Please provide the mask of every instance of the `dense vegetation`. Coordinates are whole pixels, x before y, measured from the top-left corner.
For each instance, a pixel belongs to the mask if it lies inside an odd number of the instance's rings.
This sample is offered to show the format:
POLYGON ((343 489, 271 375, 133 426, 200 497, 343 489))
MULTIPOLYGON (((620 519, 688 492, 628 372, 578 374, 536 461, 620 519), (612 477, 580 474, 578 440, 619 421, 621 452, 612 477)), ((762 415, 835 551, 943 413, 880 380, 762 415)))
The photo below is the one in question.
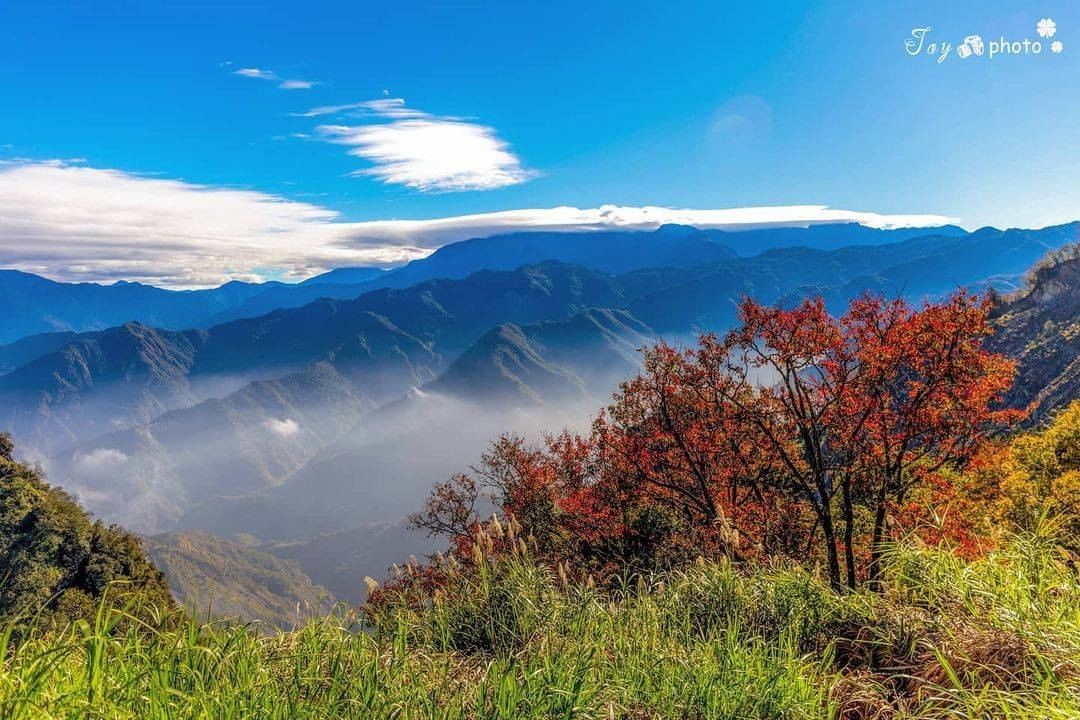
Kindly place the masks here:
POLYGON ((0 677, 0 716, 13 720, 68 718, 355 718, 508 719, 527 718, 830 718, 953 717, 1072 718, 1080 715, 1080 584, 1046 537, 1017 539, 976 562, 964 562, 948 551, 901 544, 885 554, 884 593, 837 593, 798 566, 763 565, 741 571, 728 562, 700 562, 682 570, 639 578, 611 590, 563 579, 523 551, 448 570, 440 592, 386 593, 366 617, 334 616, 292 632, 267 637, 240 627, 195 624, 112 627, 119 613, 55 634, 39 634, 6 650, 6 666, 0 677), (355 632, 361 620, 370 632, 355 632))
POLYGON ((137 537, 120 528, 92 521, 70 496, 42 480, 38 471, 13 459, 13 447, 9 436, 0 433, 0 621, 11 622, 37 613, 39 625, 61 626, 70 621, 92 616, 104 602, 104 607, 141 605, 158 610, 171 608, 171 599, 165 579, 146 557, 137 537))

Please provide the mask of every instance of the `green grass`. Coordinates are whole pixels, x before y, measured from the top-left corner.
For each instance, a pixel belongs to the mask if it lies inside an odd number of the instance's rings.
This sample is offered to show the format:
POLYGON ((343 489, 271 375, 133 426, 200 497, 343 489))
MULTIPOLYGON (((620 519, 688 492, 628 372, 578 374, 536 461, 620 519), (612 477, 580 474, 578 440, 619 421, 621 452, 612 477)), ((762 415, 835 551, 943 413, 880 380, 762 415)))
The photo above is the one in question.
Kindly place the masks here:
POLYGON ((946 552, 913 546, 898 546, 889 556, 889 586, 884 598, 865 594, 838 595, 802 569, 784 567, 741 570, 725 564, 703 563, 676 574, 631 581, 614 593, 563 581, 523 556, 485 564, 479 573, 454 572, 444 592, 386 605, 369 618, 342 611, 291 632, 268 635, 221 623, 202 624, 175 614, 150 626, 105 613, 60 632, 33 632, 1 641, 0 716, 6 720, 50 718, 439 718, 633 718, 801 718, 856 717, 943 717, 1080 718, 1080 584, 1050 543, 1038 538, 1024 540, 978 563, 964 563, 946 552))

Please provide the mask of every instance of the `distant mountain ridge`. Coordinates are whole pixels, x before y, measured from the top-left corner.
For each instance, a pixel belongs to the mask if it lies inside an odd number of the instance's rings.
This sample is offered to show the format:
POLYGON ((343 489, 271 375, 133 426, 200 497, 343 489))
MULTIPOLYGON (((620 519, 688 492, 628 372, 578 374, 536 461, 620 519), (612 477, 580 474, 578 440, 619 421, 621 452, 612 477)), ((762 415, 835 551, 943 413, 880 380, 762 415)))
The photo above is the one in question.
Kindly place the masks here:
MULTIPOLYGON (((552 261, 511 271, 483 270, 458 280, 431 280, 405 288, 381 288, 351 300, 323 300, 201 330, 165 331, 133 323, 87 334, 34 337, 0 349, 0 355, 17 361, 46 352, 0 377, 0 424, 15 431, 23 445, 47 455, 121 428, 144 424, 163 413, 235 391, 251 380, 269 379, 299 370, 312 363, 329 362, 358 392, 378 405, 434 378, 487 331, 504 323, 523 325, 568 318, 590 308, 620 308, 654 335, 688 337, 701 328, 721 331, 733 324, 738 298, 750 294, 764 303, 822 293, 836 309, 867 288, 888 294, 919 292, 934 293, 1021 271, 1046 252, 1076 237, 1076 224, 1035 231, 981 231, 969 235, 917 237, 902 242, 825 251, 802 248, 776 249, 748 258, 735 257, 686 268, 650 268, 614 275, 552 261)), ((528 341, 518 337, 516 362, 529 360, 528 341)), ((502 358, 509 359, 512 339, 508 329, 502 339, 502 358)), ((664 228, 666 234, 698 233, 690 228, 664 228)), ((551 368, 532 367, 536 379, 551 368)), ((515 373, 499 373, 493 387, 515 373)), ((539 394, 563 387, 561 379, 539 394)), ((519 383, 527 396, 531 382, 519 383)))
POLYGON ((168 330, 208 327, 232 320, 262 315, 276 309, 302 306, 319 298, 350 299, 379 287, 402 288, 431 279, 460 279, 481 270, 507 270, 552 259, 612 274, 648 267, 688 267, 780 247, 799 246, 826 249, 855 244, 878 244, 900 241, 927 234, 963 234, 962 229, 950 227, 877 230, 852 223, 793 228, 779 228, 730 232, 666 225, 655 231, 606 230, 554 232, 521 232, 459 241, 442 247, 429 256, 393 270, 368 267, 338 268, 293 285, 274 281, 258 284, 235 281, 208 290, 174 291, 137 283, 62 283, 16 270, 0 270, 0 307, 6 311, 6 322, 0 326, 0 344, 10 343, 30 335, 53 332, 85 332, 136 322, 168 330))
POLYGON ((197 326, 202 319, 239 304, 268 288, 260 285, 234 281, 211 290, 173 291, 136 283, 117 283, 109 286, 92 283, 61 283, 28 273, 12 270, 0 270, 0 307, 4 312, 5 320, 0 326, 0 343, 9 343, 33 334, 66 331, 82 332, 103 329, 134 321, 169 329, 180 329, 197 326))
MULTIPOLYGON (((95 283, 63 283, 21 271, 0 269, 0 306, 5 312, 5 321, 0 327, 0 344, 11 343, 31 335, 55 332, 84 332, 109 328, 129 322, 136 322, 164 329, 181 330, 203 325, 207 319, 273 289, 280 289, 286 293, 302 288, 309 293, 314 286, 332 288, 340 285, 370 282, 387 272, 381 268, 353 267, 332 270, 297 284, 275 282, 255 283, 232 281, 216 288, 196 290, 171 290, 140 283, 122 281, 107 285, 95 283)), ((315 290, 313 299, 322 296, 315 290)))
POLYGON ((203 330, 177 332, 160 330, 133 323, 75 339, 56 350, 0 377, 0 423, 32 448, 48 452, 115 429, 146 422, 166 411, 193 405, 201 399, 234 391, 251 379, 270 378, 300 369, 311 363, 330 359, 343 375, 361 384, 362 391, 380 403, 400 393, 401 389, 433 378, 438 369, 438 358, 427 345, 372 312, 345 310, 338 301, 322 301, 291 311, 203 330))

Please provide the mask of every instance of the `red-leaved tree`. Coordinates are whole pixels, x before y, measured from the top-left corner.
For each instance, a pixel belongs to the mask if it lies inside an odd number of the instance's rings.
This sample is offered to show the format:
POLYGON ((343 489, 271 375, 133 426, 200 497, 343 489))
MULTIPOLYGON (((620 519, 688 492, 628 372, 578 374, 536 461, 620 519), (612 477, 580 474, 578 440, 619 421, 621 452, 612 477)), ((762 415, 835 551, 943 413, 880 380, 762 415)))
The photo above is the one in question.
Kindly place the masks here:
POLYGON ((704 334, 696 348, 679 351, 662 343, 645 351, 643 372, 621 385, 610 407, 598 417, 588 438, 564 433, 535 448, 512 436, 500 439, 472 472, 438 486, 415 524, 454 537, 463 560, 470 556, 470 538, 478 526, 479 505, 485 503, 513 517, 543 555, 555 561, 569 560, 602 574, 667 567, 698 555, 722 553, 743 561, 763 554, 823 559, 832 585, 855 587, 861 576, 876 582, 889 519, 902 506, 911 489, 947 464, 963 464, 990 433, 1017 420, 1021 414, 996 407, 1012 380, 1014 363, 984 349, 988 307, 963 291, 940 303, 920 306, 868 295, 854 300, 843 317, 831 317, 820 298, 790 308, 766 307, 747 299, 740 305, 740 326, 723 338, 704 334), (859 531, 857 516, 869 517, 869 531, 859 531))

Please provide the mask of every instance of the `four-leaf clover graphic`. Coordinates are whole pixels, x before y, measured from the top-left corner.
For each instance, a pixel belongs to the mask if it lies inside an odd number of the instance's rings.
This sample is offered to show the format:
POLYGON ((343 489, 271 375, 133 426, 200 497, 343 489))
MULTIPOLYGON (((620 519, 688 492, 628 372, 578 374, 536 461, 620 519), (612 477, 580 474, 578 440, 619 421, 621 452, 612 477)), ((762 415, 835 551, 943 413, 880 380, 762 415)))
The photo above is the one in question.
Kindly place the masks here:
POLYGON ((1051 50, 1056 54, 1061 53, 1063 49, 1063 45, 1061 41, 1054 41, 1051 45, 1051 50))
POLYGON ((1054 36, 1056 32, 1056 24, 1054 20, 1050 18, 1043 18, 1038 21, 1037 26, 1037 31, 1040 36, 1044 38, 1050 38, 1054 36))

